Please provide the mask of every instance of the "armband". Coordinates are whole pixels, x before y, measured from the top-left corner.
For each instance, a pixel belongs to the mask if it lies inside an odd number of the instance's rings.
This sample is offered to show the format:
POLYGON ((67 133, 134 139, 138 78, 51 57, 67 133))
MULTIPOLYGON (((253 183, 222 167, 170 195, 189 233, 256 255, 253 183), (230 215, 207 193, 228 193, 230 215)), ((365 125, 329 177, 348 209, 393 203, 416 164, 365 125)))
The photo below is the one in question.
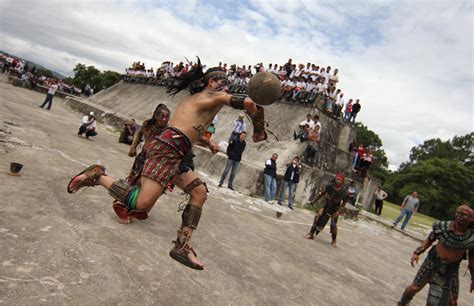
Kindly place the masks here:
POLYGON ((242 110, 244 109, 244 101, 246 96, 233 94, 230 99, 230 104, 232 108, 242 110))
POLYGON ((418 256, 422 254, 425 250, 422 246, 421 246, 417 248, 413 253, 418 256))

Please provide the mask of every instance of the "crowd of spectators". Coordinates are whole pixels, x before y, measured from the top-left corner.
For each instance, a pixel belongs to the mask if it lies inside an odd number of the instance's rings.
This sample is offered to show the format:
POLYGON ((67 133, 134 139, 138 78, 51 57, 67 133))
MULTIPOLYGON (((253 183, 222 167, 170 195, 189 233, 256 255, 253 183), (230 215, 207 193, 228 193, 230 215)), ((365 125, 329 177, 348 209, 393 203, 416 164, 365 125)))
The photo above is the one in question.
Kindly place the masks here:
MULTIPOLYGON (((30 66, 26 61, 13 57, 6 53, 2 53, 0 56, 0 68, 2 73, 6 73, 17 78, 13 85, 34 89, 38 85, 49 87, 53 83, 58 86, 58 90, 64 92, 75 95, 81 95, 82 91, 81 89, 73 85, 67 83, 60 79, 43 75, 40 70, 38 70, 36 66, 30 66)), ((92 94, 93 92, 89 85, 89 91, 86 93, 92 94)))
MULTIPOLYGON (((229 81, 229 92, 234 93, 245 94, 247 90, 247 85, 251 77, 258 72, 271 72, 281 80, 281 95, 279 101, 316 107, 335 119, 348 123, 354 123, 357 115, 361 108, 358 98, 354 104, 353 99, 346 100, 343 90, 337 87, 339 80, 339 71, 329 66, 324 67, 313 63, 295 65, 290 58, 284 65, 270 63, 266 66, 262 63, 239 66, 233 64, 229 66, 225 63, 219 62, 218 66, 227 73, 229 81)), ((185 64, 181 62, 176 65, 170 61, 163 62, 154 72, 153 68, 147 69, 144 63, 134 62, 131 67, 126 69, 122 79, 129 82, 135 82, 152 85, 165 86, 174 81, 172 77, 178 76, 187 71, 192 66, 192 62, 185 64)))

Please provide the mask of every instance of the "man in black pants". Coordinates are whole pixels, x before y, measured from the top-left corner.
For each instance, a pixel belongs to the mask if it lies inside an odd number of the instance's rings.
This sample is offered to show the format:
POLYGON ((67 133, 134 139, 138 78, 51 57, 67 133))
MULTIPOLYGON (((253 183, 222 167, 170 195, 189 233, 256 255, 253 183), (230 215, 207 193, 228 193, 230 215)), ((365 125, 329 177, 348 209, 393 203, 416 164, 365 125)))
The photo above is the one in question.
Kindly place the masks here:
POLYGON ((374 193, 375 199, 375 212, 377 215, 381 215, 382 207, 383 209, 383 201, 388 195, 384 190, 383 191, 379 185, 374 193))
POLYGON ((222 175, 218 186, 221 188, 230 169, 231 172, 228 183, 228 188, 234 191, 233 182, 236 174, 239 167, 242 156, 243 151, 245 150, 246 144, 245 140, 246 132, 242 131, 239 135, 238 140, 231 140, 227 148, 227 154, 228 158, 226 166, 222 175))

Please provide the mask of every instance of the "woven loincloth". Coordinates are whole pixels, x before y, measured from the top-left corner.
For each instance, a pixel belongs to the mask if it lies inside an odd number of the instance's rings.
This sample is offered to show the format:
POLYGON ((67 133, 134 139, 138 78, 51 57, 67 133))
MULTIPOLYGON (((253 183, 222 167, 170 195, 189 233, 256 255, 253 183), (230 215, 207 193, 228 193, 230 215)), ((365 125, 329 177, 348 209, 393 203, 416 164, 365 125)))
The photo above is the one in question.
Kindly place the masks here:
POLYGON ((179 173, 179 166, 184 156, 191 151, 191 143, 187 137, 187 136, 177 129, 172 127, 168 127, 158 136, 153 139, 147 148, 147 156, 141 175, 147 177, 156 181, 164 187, 168 186, 176 177, 179 173))

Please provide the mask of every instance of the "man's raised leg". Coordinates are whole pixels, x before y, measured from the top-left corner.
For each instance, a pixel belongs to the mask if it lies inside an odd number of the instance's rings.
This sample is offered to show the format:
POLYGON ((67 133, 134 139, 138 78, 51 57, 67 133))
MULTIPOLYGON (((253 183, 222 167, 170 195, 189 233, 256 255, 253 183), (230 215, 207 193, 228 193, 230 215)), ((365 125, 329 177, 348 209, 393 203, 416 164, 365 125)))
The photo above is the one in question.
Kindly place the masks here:
MULTIPOLYGON (((158 182, 146 177, 141 177, 141 187, 137 186, 131 185, 125 180, 115 180, 105 174, 105 168, 100 165, 92 165, 87 168, 72 178, 68 185, 67 189, 69 193, 74 193, 84 187, 91 187, 100 185, 107 189, 110 195, 123 205, 114 205, 114 209, 121 220, 130 220, 131 216, 137 219, 146 219, 149 212, 163 191, 163 187, 158 182)), ((130 222, 121 222, 125 224, 130 222)))
POLYGON ((204 267, 203 263, 198 260, 195 252, 191 245, 191 237, 199 222, 203 205, 207 198, 207 188, 205 185, 192 170, 187 172, 180 174, 174 183, 186 193, 190 194, 190 199, 183 211, 182 218, 182 223, 178 231, 178 235, 175 242, 175 246, 170 252, 170 256, 177 261, 193 269, 202 270, 204 267))

